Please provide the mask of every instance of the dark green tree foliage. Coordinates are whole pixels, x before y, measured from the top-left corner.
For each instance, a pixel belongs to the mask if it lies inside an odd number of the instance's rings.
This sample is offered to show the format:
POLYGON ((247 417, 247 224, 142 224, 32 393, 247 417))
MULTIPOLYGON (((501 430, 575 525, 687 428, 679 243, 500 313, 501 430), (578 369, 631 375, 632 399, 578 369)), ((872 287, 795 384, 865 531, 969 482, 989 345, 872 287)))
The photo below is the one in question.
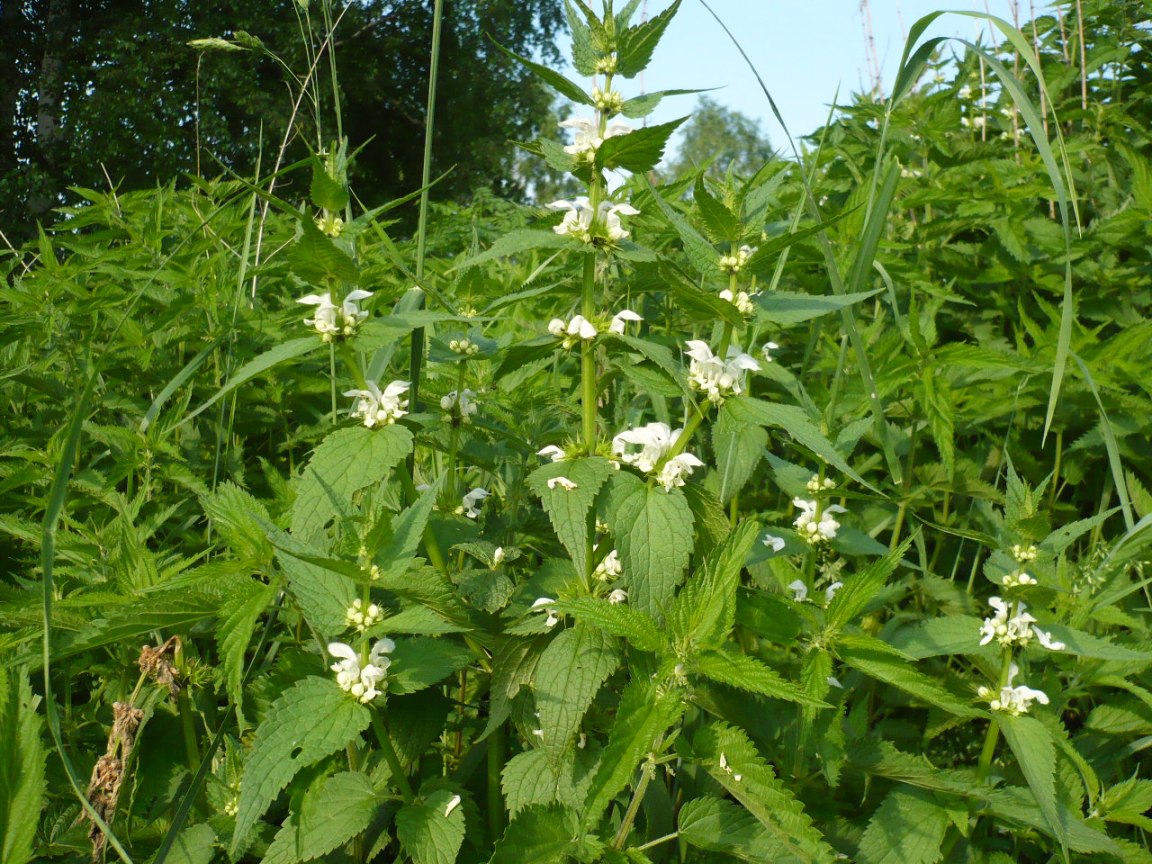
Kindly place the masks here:
MULTIPOLYGON (((32 234, 34 221, 69 198, 68 186, 145 188, 183 173, 216 176, 228 170, 251 177, 263 152, 262 170, 268 171, 292 115, 293 99, 309 66, 302 42, 318 43, 323 28, 319 3, 298 5, 290 0, 253 4, 156 0, 123 5, 105 0, 0 0, 0 211, 11 240, 32 234), (251 33, 252 50, 199 52, 186 43, 208 37, 232 38, 251 33)), ((438 189, 438 196, 461 198, 484 184, 511 196, 520 192, 511 178, 508 138, 534 134, 550 98, 523 70, 496 50, 489 37, 520 53, 554 53, 552 42, 560 25, 559 5, 549 0, 508 3, 485 0, 450 0, 446 3, 434 171, 454 170, 438 189)), ((369 0, 348 5, 335 38, 345 133, 362 148, 351 171, 356 191, 366 201, 384 200, 411 191, 419 183, 431 24, 430 2, 369 0)), ((305 100, 294 120, 290 162, 337 135, 330 103, 312 107, 305 100)), ((316 66, 323 100, 332 102, 326 57, 316 66)))
POLYGON ((710 175, 721 176, 731 167, 740 176, 752 176, 774 155, 769 140, 757 121, 706 96, 701 96, 690 120, 685 126, 680 150, 668 170, 671 177, 698 170, 707 164, 710 175))

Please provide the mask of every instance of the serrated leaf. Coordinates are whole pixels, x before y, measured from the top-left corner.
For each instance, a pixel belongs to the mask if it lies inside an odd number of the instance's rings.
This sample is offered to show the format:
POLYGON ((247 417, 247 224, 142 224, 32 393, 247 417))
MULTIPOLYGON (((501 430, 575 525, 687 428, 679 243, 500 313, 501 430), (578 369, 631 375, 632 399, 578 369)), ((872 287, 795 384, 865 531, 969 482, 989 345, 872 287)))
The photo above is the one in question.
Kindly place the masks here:
POLYGON ((357 584, 347 575, 313 562, 324 561, 323 557, 314 554, 317 550, 297 541, 290 535, 269 524, 264 527, 277 551, 277 559, 287 579, 289 589, 307 620, 322 634, 337 634, 345 629, 347 612, 357 594, 357 584))
POLYGON ((532 491, 540 497, 554 530, 570 555, 577 573, 584 574, 588 572, 588 519, 599 490, 616 471, 604 457, 584 457, 545 464, 528 476, 527 481, 532 491), (558 482, 549 487, 549 482, 563 477, 576 485, 571 489, 558 482))
POLYGON ((628 133, 611 137, 606 140, 596 149, 595 166, 599 169, 611 170, 621 168, 637 174, 652 170, 658 165, 663 157, 668 140, 678 127, 686 121, 686 116, 669 122, 640 128, 628 133))
POLYGON ((534 62, 513 52, 494 42, 497 48, 507 56, 517 61, 566 98, 577 104, 590 106, 594 104, 590 95, 584 91, 582 87, 549 68, 534 62))
POLYGON ((730 651, 704 651, 693 659, 689 670, 719 683, 773 698, 777 698, 816 708, 830 707, 826 703, 810 696, 795 685, 779 676, 774 670, 751 656, 730 651))
POLYGON ((575 749, 568 752, 557 770, 548 762, 548 754, 542 749, 537 748, 524 751, 509 759, 502 772, 502 788, 508 810, 514 816, 520 811, 533 806, 556 804, 577 808, 583 802, 596 762, 590 749, 575 749))
POLYGON ((440 483, 436 482, 423 492, 415 502, 391 520, 391 535, 383 548, 376 551, 373 558, 380 571, 373 578, 384 589, 393 589, 404 586, 393 584, 403 579, 411 568, 440 490, 440 483))
MULTIPOLYGON (((986 650, 979 645, 982 620, 973 616, 950 615, 946 617, 934 617, 902 628, 895 633, 890 643, 896 649, 916 659, 952 654, 973 654, 986 650)), ((990 652, 995 653, 996 648, 988 648, 990 652)))
POLYGON ((423 802, 404 805, 397 813, 395 819, 397 836, 403 849, 412 859, 415 864, 452 864, 456 859, 465 835, 465 819, 463 809, 458 806, 448 809, 455 794, 449 789, 440 789, 428 795, 423 802))
POLYGON ((713 723, 697 732, 692 742, 692 757, 722 786, 790 853, 805 861, 821 862, 834 860, 835 855, 813 824, 803 805, 776 776, 774 771, 742 730, 724 723, 713 723))
POLYGON ((643 71, 650 62, 654 51, 680 5, 680 0, 675 0, 669 7, 642 24, 624 29, 617 37, 617 51, 616 74, 627 79, 631 79, 643 71))
POLYGON ((510 256, 536 249, 561 249, 565 248, 579 250, 582 245, 566 236, 559 235, 552 231, 544 231, 532 229, 517 229, 502 235, 486 250, 456 266, 451 270, 463 270, 487 261, 510 256))
POLYGON ((663 99, 669 96, 687 95, 704 92, 708 92, 708 89, 673 89, 649 92, 628 99, 623 102, 620 113, 624 116, 633 119, 643 118, 651 113, 660 103, 663 99))
POLYGON ((209 824, 203 823, 185 828, 180 832, 164 860, 166 864, 209 864, 216 855, 216 833, 209 824))
POLYGON ((616 718, 590 789, 585 807, 584 824, 590 826, 598 823, 602 814, 612 801, 633 779, 639 762, 646 757, 660 736, 678 720, 684 709, 684 703, 675 691, 660 692, 651 680, 642 678, 633 680, 625 689, 616 712, 616 718))
POLYGON ((331 680, 317 677, 308 677, 298 682, 275 700, 256 731, 250 754, 246 760, 230 852, 233 859, 269 805, 299 770, 342 748, 367 728, 370 721, 369 709, 358 703, 331 680))
POLYGON ((552 765, 557 769, 576 735, 583 717, 603 684, 619 665, 620 657, 613 639, 595 627, 578 622, 575 626, 560 633, 551 641, 541 657, 534 678, 535 702, 543 734, 542 743, 552 765))
POLYGON ((415 637, 396 640, 394 651, 390 655, 392 662, 387 680, 388 693, 405 694, 416 692, 439 682, 463 668, 471 661, 472 655, 467 649, 447 640, 428 637, 415 637))
MULTIPOLYGON (((299 223, 302 232, 287 254, 287 260, 292 272, 307 284, 334 289, 342 283, 357 285, 360 279, 359 267, 349 254, 342 249, 319 229, 310 218, 302 218, 299 223)), ((341 299, 334 297, 335 302, 339 303, 341 299)))
POLYGON ((258 585, 252 592, 238 602, 233 599, 223 612, 228 612, 218 623, 215 635, 221 660, 221 668, 224 674, 226 691, 232 704, 238 709, 243 705, 242 681, 245 655, 258 619, 261 614, 273 600, 276 590, 273 585, 258 585))
POLYGON ((631 604, 659 620, 663 620, 664 610, 679 583, 692 551, 693 515, 683 494, 677 490, 670 492, 650 486, 630 473, 621 472, 608 490, 606 516, 622 563, 631 604))
POLYGON ((46 756, 41 737, 42 722, 35 708, 38 698, 34 696, 25 673, 0 667, 0 751, 3 755, 0 759, 0 859, 7 864, 25 864, 32 860, 34 842, 46 791, 45 778, 46 756))
POLYGON ((1056 753, 1051 734, 1045 725, 1035 718, 1024 716, 1015 717, 998 711, 994 716, 1022 771, 1050 830, 1055 838, 1066 848, 1069 842, 1069 832, 1066 812, 1057 806, 1055 767, 1056 763, 1056 753))
POLYGON ((669 614, 669 625, 676 642, 704 648, 718 648, 726 642, 735 622, 736 594, 744 564, 760 530, 759 523, 746 521, 730 533, 723 546, 707 556, 675 598, 669 614))
POLYGON ((836 592, 825 613, 826 630, 833 631, 845 626, 864 610, 870 601, 880 593, 889 578, 905 555, 912 542, 912 538, 908 537, 898 548, 890 551, 880 559, 872 561, 858 573, 844 576, 844 585, 836 592))
POLYGON ((1105 637, 1094 635, 1062 625, 1041 625, 1042 629, 1050 632, 1054 640, 1064 642, 1066 647, 1061 652, 1094 659, 1141 663, 1152 661, 1152 651, 1115 643, 1105 637))
POLYGON ((704 174, 700 173, 697 177, 693 193, 693 199, 706 230, 713 242, 726 243, 734 243, 740 240, 744 232, 739 217, 709 192, 704 181, 704 174))
MULTIPOLYGON (((346 177, 333 177, 328 171, 323 159, 313 155, 312 160, 312 177, 310 189, 310 197, 314 206, 336 213, 343 210, 349 201, 349 195, 346 177)), ((341 147, 341 156, 345 155, 341 147)))
POLYGON ((558 603, 557 608, 560 612, 568 614, 609 634, 627 639, 629 643, 644 651, 657 652, 666 646, 666 639, 651 616, 625 603, 614 604, 604 600, 585 597, 558 603))
POLYGON ((718 495, 722 503, 727 503, 740 491, 752 475, 761 458, 768 441, 768 434, 760 425, 741 421, 735 418, 731 406, 736 400, 729 399, 721 406, 712 430, 712 440, 719 483, 718 495))
POLYGON ((542 642, 545 637, 538 637, 529 639, 510 637, 499 643, 494 651, 490 689, 491 695, 488 722, 479 739, 484 739, 508 719, 511 712, 511 702, 518 694, 521 688, 531 682, 542 651, 542 642))
POLYGON ((747 811, 732 802, 718 798, 706 796, 690 800, 681 808, 678 819, 679 838, 688 844, 707 851, 727 854, 747 862, 807 862, 813 859, 793 854, 747 811))
POLYGON ((858 856, 859 864, 935 864, 942 855, 941 846, 949 821, 947 811, 928 800, 925 794, 897 788, 888 794, 870 821, 861 840, 858 856))
POLYGON ((962 717, 975 717, 986 716, 983 712, 966 703, 932 679, 915 669, 908 658, 880 640, 861 635, 842 634, 836 644, 837 653, 843 662, 871 677, 891 685, 951 714, 962 717))
POLYGON ((546 807, 530 807, 516 816, 497 843, 489 864, 562 864, 578 851, 579 826, 572 810, 556 805, 546 807))
POLYGON ((588 24, 583 20, 569 0, 565 0, 565 10, 572 41, 572 56, 573 66, 580 74, 591 77, 597 73, 597 63, 602 55, 593 42, 592 31, 588 24))
POLYGON ((303 797, 299 813, 294 813, 274 837, 261 864, 295 864, 309 861, 326 855, 367 829, 378 806, 371 780, 364 774, 357 772, 342 772, 313 783, 303 797))
POLYGON ((954 438, 954 409, 950 386, 946 378, 942 376, 934 366, 928 365, 922 370, 921 381, 923 396, 923 409, 928 418, 930 431, 937 448, 947 476, 952 479, 955 469, 954 438))
POLYGON ((349 503, 354 493, 369 486, 381 483, 393 468, 411 452, 413 441, 411 433, 402 426, 390 425, 382 428, 372 429, 362 426, 339 429, 327 436, 315 450, 298 482, 296 499, 292 510, 291 531, 296 539, 309 542, 337 512, 337 502, 349 503))

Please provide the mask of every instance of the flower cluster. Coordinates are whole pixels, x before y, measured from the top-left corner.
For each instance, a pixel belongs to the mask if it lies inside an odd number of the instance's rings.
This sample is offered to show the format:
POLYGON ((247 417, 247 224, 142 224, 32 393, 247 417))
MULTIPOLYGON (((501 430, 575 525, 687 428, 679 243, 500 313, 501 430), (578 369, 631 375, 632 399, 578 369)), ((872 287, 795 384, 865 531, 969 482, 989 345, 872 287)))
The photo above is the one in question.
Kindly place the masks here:
POLYGON ((594 107, 599 111, 609 116, 615 115, 621 113, 623 106, 623 98, 620 92, 612 89, 604 90, 594 85, 591 93, 594 107))
POLYGON ((718 262, 719 269, 727 273, 734 275, 740 272, 746 265, 749 260, 756 250, 747 245, 743 245, 734 253, 721 256, 718 262))
POLYGON ((1011 548, 1011 554, 1016 562, 1022 564, 1030 563, 1036 560, 1038 553, 1036 545, 1030 545, 1026 547, 1019 544, 1014 544, 1011 548))
POLYGON ((772 363, 773 359, 772 352, 779 349, 780 346, 776 343, 771 341, 767 341, 762 345, 761 352, 764 358, 767 363, 772 363))
POLYGON ((335 306, 330 293, 308 295, 299 299, 298 303, 317 307, 313 318, 304 320, 305 324, 314 328, 325 342, 331 342, 337 338, 347 337, 354 334, 359 325, 370 314, 365 310, 360 309, 359 302, 372 296, 372 292, 357 289, 348 293, 343 300, 341 306, 335 306))
POLYGON ((348 626, 353 627, 363 632, 371 627, 382 619, 382 610, 376 603, 370 603, 366 608, 362 600, 358 598, 353 600, 351 607, 346 611, 346 622, 348 626))
MULTIPOLYGON (((808 601, 808 588, 805 582, 799 579, 796 579, 786 587, 793 592, 793 601, 799 603, 808 601)), ((844 583, 840 581, 834 581, 824 589, 824 606, 830 604, 837 591, 842 588, 844 583)))
POLYGON ((480 352, 481 347, 466 337, 461 339, 454 339, 449 342, 449 349, 454 352, 466 356, 474 356, 480 352))
POLYGON ((1016 601, 1014 615, 1008 603, 995 595, 988 600, 995 611, 994 616, 984 619, 981 629, 981 645, 987 645, 994 640, 1000 645, 1006 647, 1017 645, 1022 647, 1027 646, 1034 636, 1047 650, 1059 651, 1065 649, 1065 644, 1052 639, 1051 634, 1042 630, 1035 626, 1036 619, 1028 612, 1023 602, 1016 601))
POLYGON ((553 228, 554 232, 563 236, 570 236, 584 243, 590 244, 598 240, 614 244, 628 237, 630 233, 622 227, 620 215, 635 216, 640 212, 627 203, 614 204, 609 201, 601 201, 595 214, 588 198, 581 195, 571 201, 563 200, 554 201, 546 205, 549 209, 566 211, 562 222, 553 228))
POLYGON ((1003 578, 1002 583, 1005 588, 1023 587, 1034 586, 1039 583, 1036 579, 1022 570, 1018 570, 1008 574, 1003 578))
POLYGON ((477 413, 478 406, 474 399, 476 392, 466 388, 459 392, 455 390, 451 391, 440 399, 440 406, 442 410, 450 413, 457 410, 464 423, 470 422, 469 418, 477 413))
POLYGON ((720 298, 733 304, 742 316, 749 317, 753 315, 755 308, 752 298, 759 295, 759 291, 751 295, 744 291, 739 291, 735 293, 728 289, 722 289, 719 294, 720 298))
POLYGON ((562 128, 569 128, 574 130, 574 136, 573 143, 564 147, 564 152, 574 156, 578 162, 590 163, 594 161, 596 152, 603 142, 609 138, 629 133, 633 131, 632 127, 622 123, 608 124, 601 136, 597 121, 583 118, 570 118, 558 124, 562 128))
POLYGON ((978 694, 981 699, 987 699, 992 710, 1007 713, 1017 717, 1028 712, 1034 700, 1044 705, 1049 704, 1049 698, 1044 692, 1022 685, 1013 688, 1012 684, 1020 668, 1014 663, 1010 663, 1006 685, 1000 688, 998 694, 989 687, 981 686, 978 690, 978 694))
POLYGON ((345 691, 351 693, 360 703, 369 703, 383 692, 377 687, 385 678, 392 661, 384 655, 391 653, 395 648, 395 643, 390 639, 381 639, 376 641, 370 651, 367 665, 361 666, 360 657, 355 650, 345 643, 335 642, 327 644, 327 652, 339 660, 330 667, 335 672, 338 685, 345 691))
MULTIPOLYGON (((548 325, 548 330, 551 335, 562 340, 564 348, 569 349, 579 341, 593 341, 599 333, 597 326, 582 315, 578 314, 568 321, 560 318, 553 318, 548 325)), ((614 334, 624 334, 627 322, 638 322, 643 320, 642 316, 631 310, 626 309, 614 314, 608 326, 608 332, 614 334)))
POLYGON ((703 467, 703 462, 690 453, 682 453, 666 459, 683 430, 671 430, 667 424, 656 422, 620 433, 612 439, 612 452, 623 463, 637 467, 642 473, 651 473, 660 465, 656 480, 668 491, 675 487, 684 485, 684 478, 690 475, 696 467, 703 467))
POLYGON ((373 428, 378 425, 387 425, 395 423, 396 419, 407 414, 408 400, 401 397, 409 388, 411 383, 397 380, 392 382, 382 392, 375 382, 366 382, 367 389, 345 391, 344 396, 357 398, 357 400, 349 416, 361 419, 366 427, 373 428))
POLYGON ((813 494, 817 494, 823 491, 829 491, 835 489, 836 485, 835 481, 826 476, 822 481, 819 475, 813 475, 806 484, 807 491, 813 494))
POLYGON ((594 578, 604 581, 609 581, 620 576, 623 571, 622 565, 619 558, 617 549, 612 549, 601 561, 596 567, 593 573, 594 578))
POLYGON ((802 511, 793 523, 802 537, 811 544, 821 543, 835 538, 840 527, 840 523, 835 518, 835 514, 846 513, 846 508, 835 504, 827 505, 818 511, 818 501, 794 498, 792 504, 802 511))
POLYGON ((727 397, 741 395, 745 391, 747 372, 760 370, 760 365, 756 360, 734 346, 730 346, 725 360, 714 355, 707 343, 699 340, 688 340, 686 353, 691 360, 689 371, 689 384, 692 388, 704 393, 709 401, 719 404, 727 397))

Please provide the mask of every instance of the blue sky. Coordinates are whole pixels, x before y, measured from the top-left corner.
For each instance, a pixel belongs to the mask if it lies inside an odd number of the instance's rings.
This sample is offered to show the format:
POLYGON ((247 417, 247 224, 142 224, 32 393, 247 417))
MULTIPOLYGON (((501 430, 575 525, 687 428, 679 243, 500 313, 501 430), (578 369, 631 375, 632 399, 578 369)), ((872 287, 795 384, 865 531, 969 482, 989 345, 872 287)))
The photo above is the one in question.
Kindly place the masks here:
MULTIPOLYGON (((822 125, 839 85, 841 102, 870 86, 867 46, 859 0, 708 0, 710 6, 733 32, 764 79, 793 135, 807 134, 822 125)), ((777 150, 784 148, 786 142, 753 75, 718 24, 699 0, 684 0, 641 83, 644 92, 665 89, 720 87, 710 97, 759 121, 777 150)), ((1044 0, 870 0, 871 25, 885 91, 892 83, 908 30, 921 16, 942 9, 988 12, 1013 22, 1013 6, 1018 7, 1021 25, 1031 18, 1030 6, 1040 15, 1050 4, 1044 0)), ((933 23, 927 35, 956 36, 974 41, 981 35, 989 44, 988 24, 963 15, 947 15, 933 23)), ((690 113, 696 97, 686 96, 665 100, 649 122, 663 122, 690 113)), ((669 6, 669 0, 645 0, 649 17, 669 6)), ((621 83, 625 98, 641 91, 640 78, 621 83)))

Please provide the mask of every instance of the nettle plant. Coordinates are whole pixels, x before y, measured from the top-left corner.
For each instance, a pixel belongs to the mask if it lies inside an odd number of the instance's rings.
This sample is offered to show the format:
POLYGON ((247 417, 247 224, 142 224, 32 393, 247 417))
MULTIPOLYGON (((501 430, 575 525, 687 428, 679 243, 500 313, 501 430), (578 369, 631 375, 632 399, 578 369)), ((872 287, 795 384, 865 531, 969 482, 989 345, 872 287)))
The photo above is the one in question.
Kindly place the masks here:
MULTIPOLYGON (((535 219, 394 298, 367 276, 376 212, 351 219, 344 144, 312 159, 311 208, 283 241, 291 337, 248 363, 182 424, 276 367, 327 354, 328 397, 313 385, 304 422, 326 428, 305 462, 265 500, 228 481, 200 494, 220 554, 207 575, 230 579, 230 596, 204 613, 171 602, 175 620, 215 620, 215 656, 195 635, 148 650, 134 695, 121 706, 88 802, 115 828, 118 790, 145 712, 136 706, 147 677, 167 685, 189 752, 203 755, 190 789, 156 822, 183 860, 490 862, 625 861, 1042 861, 1077 857, 1143 861, 1152 782, 1140 775, 1149 712, 1147 627, 1133 603, 1147 517, 1097 558, 1075 557, 1117 510, 1053 527, 1047 481, 1033 488, 1006 462, 1003 494, 989 493, 962 528, 938 526, 909 509, 920 428, 944 450, 940 419, 885 415, 881 397, 903 385, 916 356, 893 353, 888 377, 873 381, 853 313, 879 292, 845 290, 836 253, 850 256, 851 287, 865 287, 894 185, 861 223, 862 239, 832 247, 829 228, 860 217, 859 196, 839 218, 821 221, 806 169, 773 161, 752 177, 683 177, 658 186, 649 177, 679 123, 641 125, 661 99, 694 91, 630 94, 680 4, 634 25, 639 0, 598 15, 578 0, 568 6, 575 68, 590 86, 518 57, 577 108, 560 136, 522 145, 583 185, 584 195, 548 204, 535 219), (966 583, 934 575, 945 532, 987 552, 966 583), (843 336, 800 328, 839 315, 843 336), (810 251, 794 280, 784 269, 794 249, 810 251), (833 283, 833 294, 800 290, 814 280, 833 283), (396 349, 412 333, 416 364, 396 349)), ((0 675, 0 728, 26 765, 36 762, 31 690, 0 675)), ((917 352, 936 341, 933 311, 905 310, 917 352)), ((105 645, 108 627, 71 645, 105 645)), ((138 703, 160 712, 158 694, 138 703)))

